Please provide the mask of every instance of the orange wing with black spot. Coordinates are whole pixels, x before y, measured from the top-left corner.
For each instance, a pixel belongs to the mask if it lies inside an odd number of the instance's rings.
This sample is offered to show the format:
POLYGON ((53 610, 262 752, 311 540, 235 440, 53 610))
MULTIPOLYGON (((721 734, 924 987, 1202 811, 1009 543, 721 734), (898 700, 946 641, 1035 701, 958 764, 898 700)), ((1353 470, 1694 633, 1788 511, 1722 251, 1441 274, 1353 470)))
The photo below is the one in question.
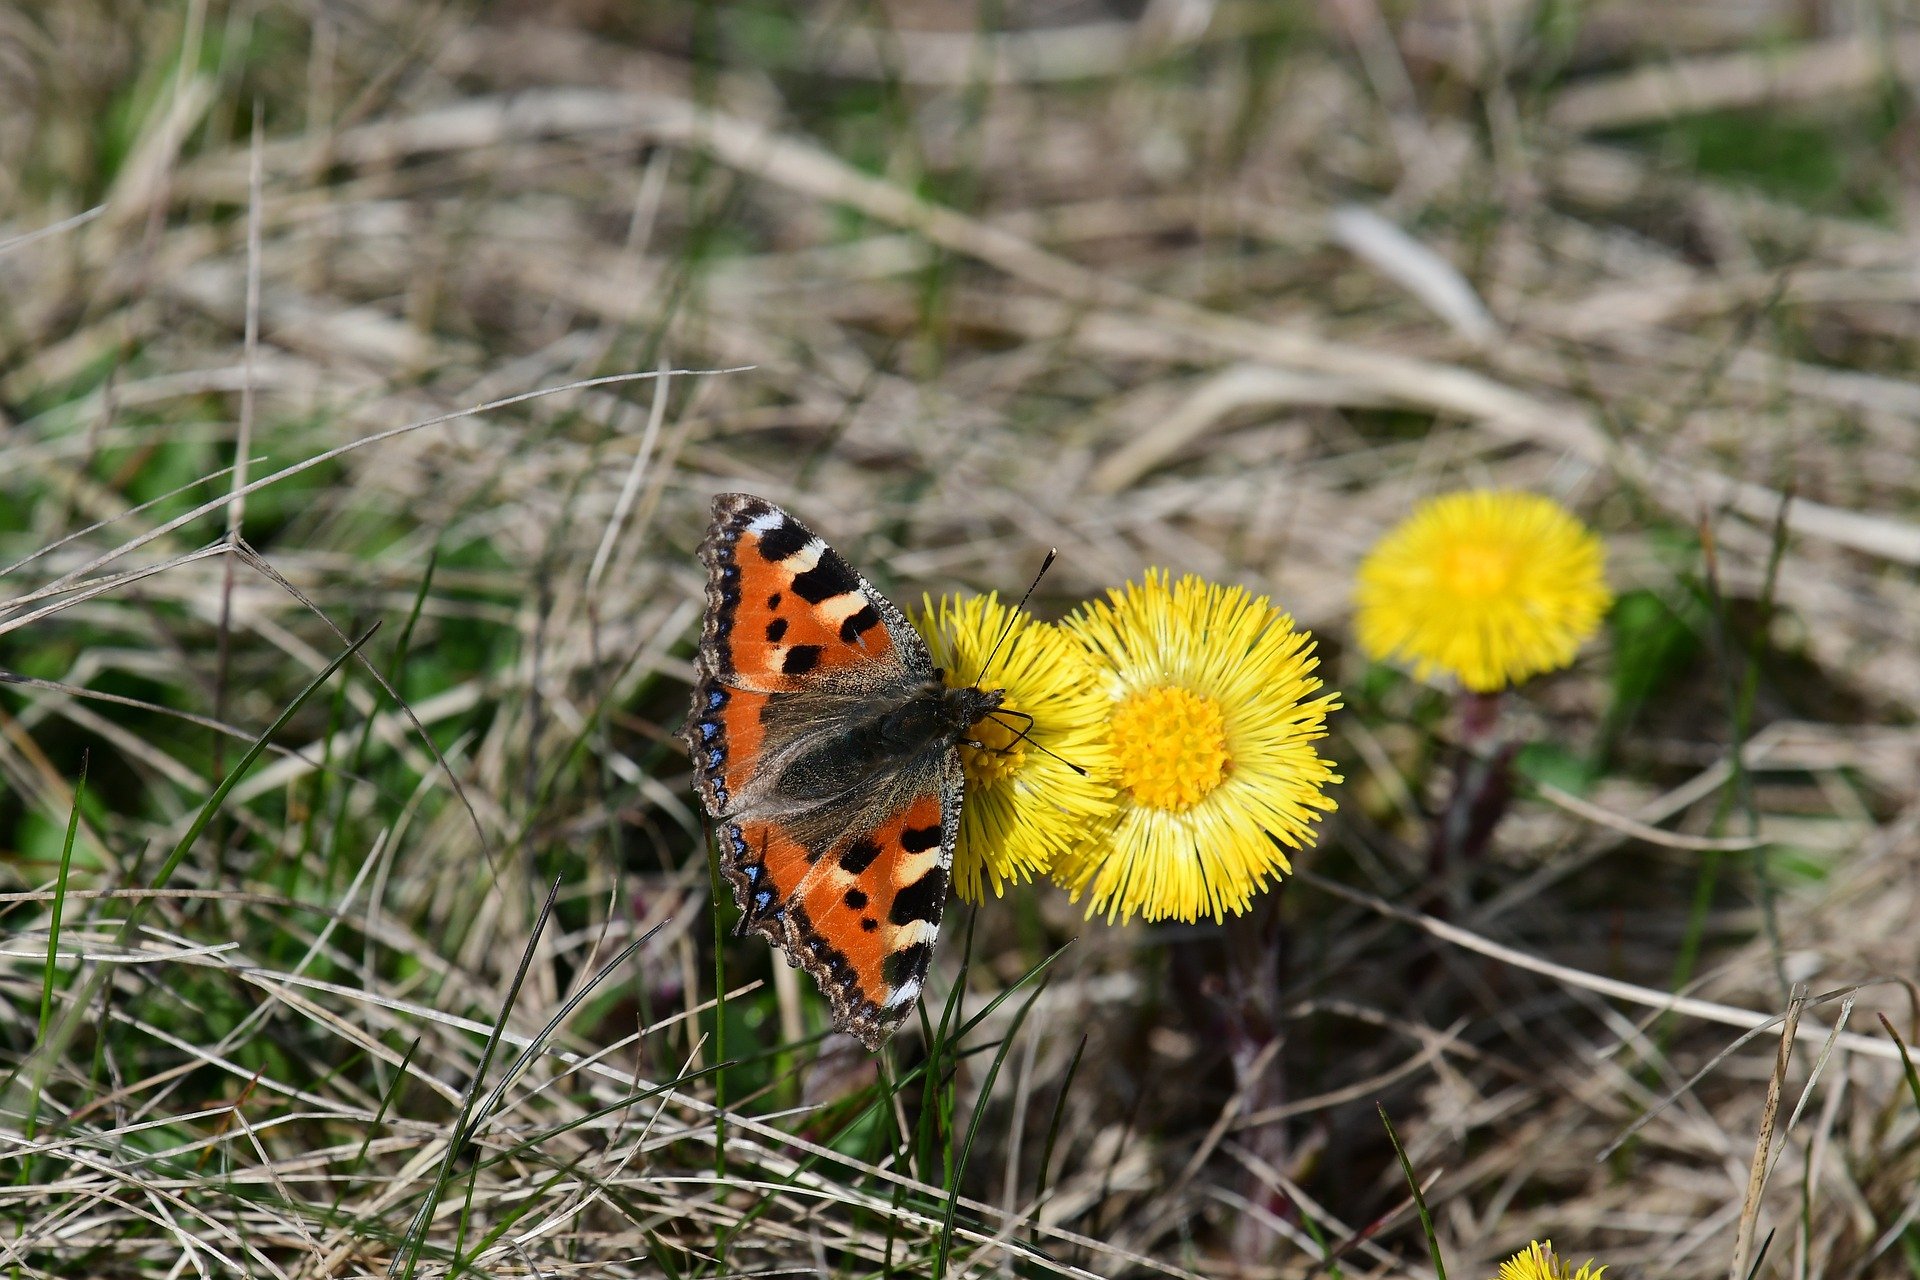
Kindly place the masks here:
POLYGON ((857 574, 837 552, 782 510, 752 495, 724 494, 714 500, 714 521, 701 553, 709 571, 707 626, 700 655, 712 675, 726 684, 770 693, 798 691, 835 676, 858 674, 871 681, 907 673, 930 674, 931 663, 924 646, 897 609, 857 574))
POLYGON ((722 825, 723 863, 743 911, 743 926, 762 933, 814 976, 832 1006, 836 1025, 875 1049, 911 1011, 922 990, 947 893, 951 834, 947 829, 942 792, 938 789, 915 796, 871 830, 850 830, 825 848, 811 849, 777 820, 753 820, 722 825))
POLYGON ((836 1025, 875 1048, 910 1011, 922 988, 944 903, 963 785, 957 752, 890 761, 881 750, 865 763, 873 784, 870 793, 825 805, 782 786, 782 771, 804 750, 827 739, 859 740, 857 716, 907 702, 939 680, 925 646, 899 611, 818 537, 777 507, 749 494, 722 494, 713 501, 713 522, 700 553, 708 571, 706 619, 696 665, 693 714, 685 730, 698 791, 719 830, 721 863, 742 911, 742 927, 761 932, 815 977, 832 1004, 836 1025))

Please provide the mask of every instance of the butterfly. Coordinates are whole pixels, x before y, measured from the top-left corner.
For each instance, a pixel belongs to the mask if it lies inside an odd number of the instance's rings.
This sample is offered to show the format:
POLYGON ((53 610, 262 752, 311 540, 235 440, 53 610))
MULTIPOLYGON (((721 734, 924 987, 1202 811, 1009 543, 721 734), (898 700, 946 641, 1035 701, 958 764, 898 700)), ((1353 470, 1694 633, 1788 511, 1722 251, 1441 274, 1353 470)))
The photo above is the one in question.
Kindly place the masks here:
POLYGON ((950 686, 906 617, 827 544, 781 508, 753 495, 727 492, 713 499, 711 524, 698 553, 707 571, 705 620, 695 663, 693 709, 683 733, 692 756, 694 783, 718 834, 720 864, 741 910, 740 931, 757 930, 815 978, 831 1004, 834 1024, 875 1050, 911 1011, 923 988, 947 893, 965 785, 959 749, 971 726, 1001 706, 1002 691, 950 686))

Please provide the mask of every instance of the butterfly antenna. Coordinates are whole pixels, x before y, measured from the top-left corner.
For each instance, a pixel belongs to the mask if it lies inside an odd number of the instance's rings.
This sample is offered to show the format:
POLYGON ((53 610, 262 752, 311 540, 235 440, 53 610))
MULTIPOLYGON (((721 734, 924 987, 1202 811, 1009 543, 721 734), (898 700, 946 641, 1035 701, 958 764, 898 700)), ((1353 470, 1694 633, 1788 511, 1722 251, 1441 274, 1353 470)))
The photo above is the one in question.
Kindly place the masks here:
POLYGON ((1088 769, 1062 756, 1029 737, 1025 739, 1027 744, 1044 754, 1053 758, 1083 777, 1088 776, 1088 769))
POLYGON ((1015 607, 1009 614, 1003 627, 980 671, 976 684, 985 678, 1002 646, 1009 637, 1019 616, 1036 588, 1058 555, 1057 548, 1052 548, 1048 553, 1033 579, 1015 607))

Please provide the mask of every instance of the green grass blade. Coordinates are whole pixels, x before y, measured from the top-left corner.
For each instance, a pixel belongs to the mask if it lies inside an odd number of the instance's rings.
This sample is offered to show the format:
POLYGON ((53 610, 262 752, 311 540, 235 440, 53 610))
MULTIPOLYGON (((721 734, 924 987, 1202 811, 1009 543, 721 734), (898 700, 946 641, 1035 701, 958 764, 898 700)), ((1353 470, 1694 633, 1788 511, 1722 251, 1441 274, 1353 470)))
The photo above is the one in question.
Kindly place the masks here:
POLYGON ((1043 1148, 1036 1181, 1036 1200, 1045 1196, 1054 1153, 1065 1114, 1066 1104, 1089 1041, 1089 1034, 1083 1033, 1065 1069, 1059 1091, 1054 1103, 1043 1148))
POLYGON ((348 1166, 345 1176, 336 1187, 332 1208, 336 1214, 345 1195, 348 1180, 360 1176, 375 1134, 384 1123, 400 1090, 407 1080, 407 1072, 421 1045, 421 1038, 416 1036, 404 1054, 392 1082, 383 1093, 371 1123, 367 1125, 353 1159, 348 1166))
POLYGON ((1916 1107, 1920 1107, 1920 1071, 1917 1071, 1909 1048, 1884 1012, 1877 1015, 1884 1028, 1899 1049, 1907 1085, 1915 1100, 1916 1107))
MULTIPOLYGON (((723 918, 723 895, 730 896, 721 865, 717 832, 708 827, 705 842, 708 853, 714 954, 713 967, 715 986, 713 1054, 716 1065, 714 1077, 714 1172, 716 1179, 725 1180, 727 1167, 727 1080, 723 1069, 726 1062, 727 983, 725 957, 727 938, 723 918)), ((715 1252, 724 1267, 730 1231, 722 1226, 715 1233, 715 1252)))
POLYGON ((960 1181, 968 1164, 998 1076, 1025 1020, 1047 985, 1044 980, 1018 1008, 1006 1035, 1000 1042, 982 1084, 957 1156, 952 1162, 947 1184, 948 1198, 939 1238, 932 1276, 937 1280, 944 1276, 950 1257, 960 1197, 960 1181))
MULTIPOLYGON (((82 752, 79 776, 75 785, 70 815, 65 834, 50 914, 48 951, 44 969, 37 1038, 45 1039, 51 1017, 53 993, 57 975, 57 956, 72 858, 85 792, 90 754, 82 752)), ((32 1133, 32 1117, 28 1120, 28 1135, 32 1133)))
MULTIPOLYGON (((75 785, 69 819, 65 833, 50 915, 48 947, 43 976, 36 1043, 46 1043, 52 1016, 53 995, 58 975, 57 959, 73 852, 84 798, 90 756, 83 750, 79 776, 75 785)), ((32 1078, 23 1129, 24 1137, 30 1141, 36 1136, 40 1105, 51 1060, 47 1057, 32 1078)), ((33 1160, 25 1160, 21 1169, 21 1181, 29 1181, 33 1160)))
POLYGON ((1768 1231, 1744 1280, 1757 1280, 1771 1244, 1777 1233, 1777 1227, 1768 1231))
POLYGON ((1377 1109, 1407 1181, 1430 1253, 1437 1280, 1446 1280, 1444 1263, 1430 1212, 1412 1165, 1383 1105, 1376 1103, 1377 1109))
POLYGON ((1032 965, 1018 978, 995 996, 975 1015, 962 1025, 954 1039, 961 1039, 975 1029, 997 1009, 1027 984, 1045 973, 1073 944, 1073 940, 1069 939, 1040 961, 1032 965))

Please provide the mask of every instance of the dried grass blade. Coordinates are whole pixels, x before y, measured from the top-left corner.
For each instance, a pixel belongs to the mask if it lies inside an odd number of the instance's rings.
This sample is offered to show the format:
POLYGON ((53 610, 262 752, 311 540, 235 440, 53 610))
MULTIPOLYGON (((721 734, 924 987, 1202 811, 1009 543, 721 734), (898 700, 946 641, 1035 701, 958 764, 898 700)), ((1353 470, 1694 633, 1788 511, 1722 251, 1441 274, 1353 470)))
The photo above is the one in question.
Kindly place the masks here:
POLYGON ((1780 1100, 1802 1011, 1806 1002, 1806 991, 1801 987, 1791 997, 1783 1022, 1774 1069, 1770 1077, 1736 1234, 1735 1245, 1729 1267, 1729 1280, 1745 1280, 1762 1196, 1771 1166, 1770 1153, 1780 1100))

